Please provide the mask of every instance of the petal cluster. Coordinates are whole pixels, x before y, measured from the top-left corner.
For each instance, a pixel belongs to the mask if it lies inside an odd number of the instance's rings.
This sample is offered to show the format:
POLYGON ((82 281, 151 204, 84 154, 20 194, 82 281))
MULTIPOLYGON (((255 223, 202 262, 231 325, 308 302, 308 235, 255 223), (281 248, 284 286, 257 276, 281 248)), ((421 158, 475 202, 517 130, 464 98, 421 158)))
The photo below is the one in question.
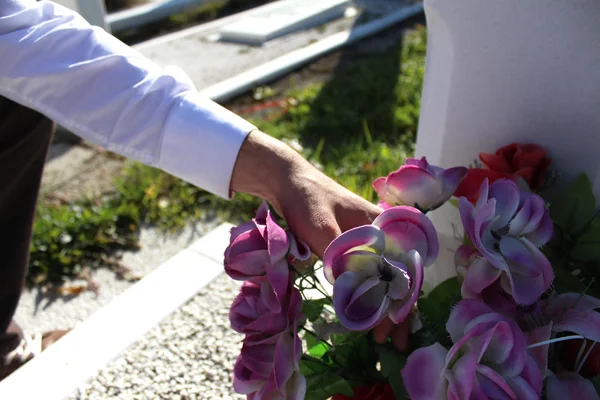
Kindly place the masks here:
POLYGON ((425 212, 437 208, 447 201, 453 195, 459 184, 468 171, 466 167, 457 167, 446 169, 431 165, 427 161, 425 157, 421 159, 408 158, 403 166, 396 171, 391 173, 386 177, 381 177, 374 181, 373 187, 385 204, 384 207, 405 205, 415 207, 425 212))
POLYGON ((400 205, 384 211, 372 224, 355 228, 346 232, 334 240, 326 250, 323 263, 325 276, 334 286, 334 307, 338 318, 345 327, 352 330, 367 330, 372 328, 388 315, 396 323, 403 321, 418 298, 423 281, 423 268, 432 264, 439 254, 439 243, 434 226, 426 216, 415 208, 400 205))

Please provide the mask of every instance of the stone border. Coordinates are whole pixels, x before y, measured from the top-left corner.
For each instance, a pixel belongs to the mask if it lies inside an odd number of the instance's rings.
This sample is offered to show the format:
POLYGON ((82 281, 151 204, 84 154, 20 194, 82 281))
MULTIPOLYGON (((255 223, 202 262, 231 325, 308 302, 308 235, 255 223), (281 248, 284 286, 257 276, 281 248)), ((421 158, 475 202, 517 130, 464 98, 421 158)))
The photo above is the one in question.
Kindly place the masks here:
POLYGON ((82 384, 119 355, 163 319, 187 301, 203 288, 224 272, 222 262, 224 251, 229 242, 230 224, 222 224, 170 259, 94 314, 37 357, 0 382, 0 399, 39 400, 61 400, 70 395, 82 384))

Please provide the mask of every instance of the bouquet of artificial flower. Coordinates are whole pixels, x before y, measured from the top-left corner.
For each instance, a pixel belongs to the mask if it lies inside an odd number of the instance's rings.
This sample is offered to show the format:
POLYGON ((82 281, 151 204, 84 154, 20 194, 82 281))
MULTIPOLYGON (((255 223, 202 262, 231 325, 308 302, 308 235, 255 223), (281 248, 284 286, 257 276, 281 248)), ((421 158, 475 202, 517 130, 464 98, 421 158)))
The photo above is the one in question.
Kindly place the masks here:
POLYGON ((264 203, 253 220, 233 229, 225 258, 225 271, 234 279, 245 281, 230 310, 231 328, 246 335, 233 374, 233 390, 252 399, 411 399, 415 400, 448 399, 600 399, 600 349, 595 345, 600 339, 600 302, 594 278, 600 269, 600 219, 589 179, 583 174, 566 189, 550 197, 544 196, 557 174, 548 174, 550 161, 540 146, 512 144, 492 154, 479 154, 483 166, 468 169, 464 167, 444 169, 428 164, 427 159, 408 159, 400 169, 373 182, 383 211, 373 223, 346 231, 329 245, 321 262, 312 258, 308 248, 278 224, 264 203), (423 293, 424 272, 437 260, 440 245, 435 227, 426 214, 450 201, 458 206, 464 231, 463 244, 455 251, 456 276, 423 293), (400 352, 392 345, 393 339, 376 340, 372 331, 382 324, 410 324, 411 333, 407 352, 400 352))

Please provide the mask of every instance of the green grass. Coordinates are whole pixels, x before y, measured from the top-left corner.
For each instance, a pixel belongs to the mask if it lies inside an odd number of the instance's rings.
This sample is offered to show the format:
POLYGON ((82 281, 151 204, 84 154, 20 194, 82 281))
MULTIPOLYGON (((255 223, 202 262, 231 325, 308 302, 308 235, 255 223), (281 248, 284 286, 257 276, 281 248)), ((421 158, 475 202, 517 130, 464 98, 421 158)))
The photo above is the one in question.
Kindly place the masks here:
MULTIPOLYGON (((303 147, 303 155, 337 181, 368 200, 377 200, 371 184, 374 179, 398 168, 413 151, 418 120, 426 43, 426 30, 419 28, 405 37, 403 41, 384 52, 339 68, 329 82, 291 89, 283 95, 291 100, 294 105, 287 114, 271 119, 253 119, 254 123, 263 131, 285 141, 295 141, 303 147)), ((251 218, 260 200, 244 195, 238 195, 231 201, 226 201, 158 170, 132 162, 126 168, 122 177, 116 184, 117 194, 98 201, 82 201, 69 205, 54 205, 41 202, 34 231, 29 277, 30 282, 48 281, 59 282, 65 277, 75 275, 85 266, 113 263, 112 256, 121 249, 136 248, 139 228, 142 223, 150 223, 167 230, 174 230, 198 219, 208 211, 235 223, 251 218)))

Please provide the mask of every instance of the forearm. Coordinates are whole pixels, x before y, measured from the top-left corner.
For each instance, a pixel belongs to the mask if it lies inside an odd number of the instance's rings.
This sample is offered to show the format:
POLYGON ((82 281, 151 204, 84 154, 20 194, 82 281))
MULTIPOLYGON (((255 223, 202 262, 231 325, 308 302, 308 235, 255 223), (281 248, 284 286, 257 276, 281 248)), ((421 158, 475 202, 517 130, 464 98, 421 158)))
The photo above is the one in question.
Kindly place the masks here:
POLYGON ((183 75, 171 74, 101 29, 92 27, 77 14, 65 8, 46 1, 15 0, 10 2, 0 2, 0 95, 38 111, 86 139, 125 156, 162 169, 223 197, 228 197, 229 182, 238 151, 246 135, 255 127, 197 93, 190 80, 183 75))

